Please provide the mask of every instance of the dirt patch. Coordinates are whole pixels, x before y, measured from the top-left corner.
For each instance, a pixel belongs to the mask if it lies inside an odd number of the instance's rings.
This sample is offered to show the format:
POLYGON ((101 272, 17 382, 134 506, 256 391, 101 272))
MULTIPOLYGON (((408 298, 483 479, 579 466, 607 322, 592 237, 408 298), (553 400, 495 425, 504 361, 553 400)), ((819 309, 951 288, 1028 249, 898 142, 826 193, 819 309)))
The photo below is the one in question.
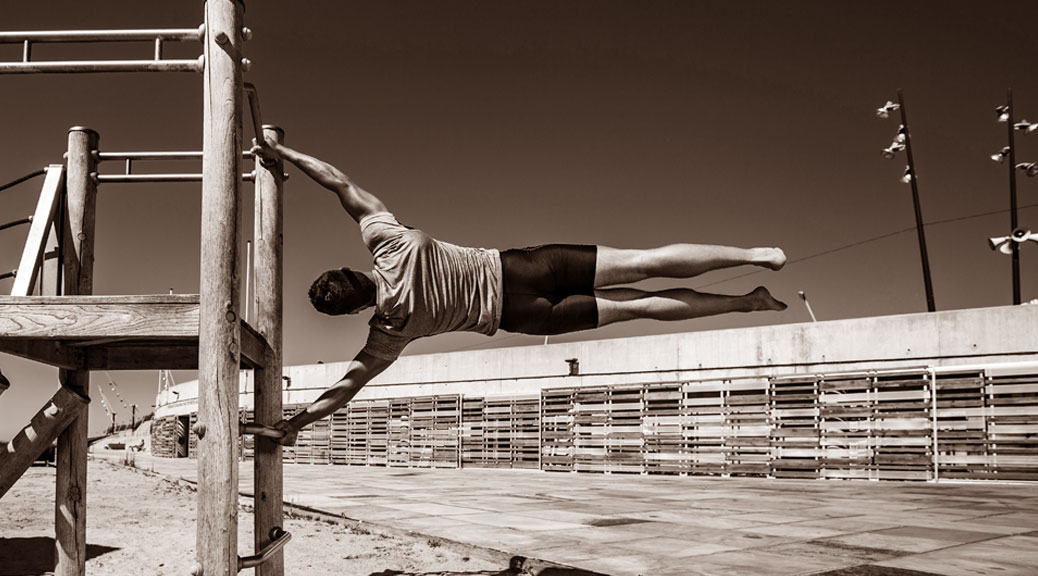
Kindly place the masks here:
MULTIPOLYGON (((87 498, 87 573, 94 576, 138 574, 186 576, 195 562, 195 491, 190 484, 129 467, 94 459, 89 462, 87 498)), ((286 518, 285 527, 294 537, 285 550, 285 574, 338 575, 473 573, 497 571, 507 567, 449 549, 435 541, 366 531, 334 523, 302 518, 286 518)), ((0 576, 41 576, 53 570, 54 468, 31 468, 0 501, 0 576)), ((246 505, 239 511, 239 554, 252 554, 252 516, 246 505)))

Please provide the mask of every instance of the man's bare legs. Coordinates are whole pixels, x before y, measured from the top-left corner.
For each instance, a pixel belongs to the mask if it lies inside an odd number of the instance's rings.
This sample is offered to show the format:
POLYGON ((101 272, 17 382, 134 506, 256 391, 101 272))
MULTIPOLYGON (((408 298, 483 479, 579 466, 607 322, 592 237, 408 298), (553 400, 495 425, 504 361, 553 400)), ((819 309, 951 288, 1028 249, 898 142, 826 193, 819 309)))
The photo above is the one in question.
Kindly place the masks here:
POLYGON ((630 288, 611 288, 596 290, 595 294, 598 312, 598 326, 601 327, 612 323, 637 319, 652 319, 666 321, 684 320, 733 312, 748 312, 769 310, 780 311, 786 309, 786 305, 772 297, 765 287, 759 287, 750 293, 738 296, 720 295, 699 292, 689 289, 673 289, 656 292, 651 292, 630 288))
POLYGON ((783 251, 777 248, 754 248, 746 249, 712 245, 676 244, 648 250, 630 250, 599 247, 596 259, 595 294, 598 311, 598 327, 617 322, 642 318, 668 321, 683 320, 732 312, 746 312, 768 310, 780 311, 786 309, 786 305, 773 297, 763 286, 747 294, 738 296, 719 295, 699 292, 689 289, 675 289, 653 292, 630 288, 606 288, 610 286, 636 282, 650 278, 688 278, 712 270, 744 265, 754 265, 774 270, 780 270, 787 261, 783 251))
POLYGON ((692 244, 674 244, 652 249, 620 249, 598 246, 596 259, 595 288, 638 282, 650 278, 690 278, 708 271, 744 265, 754 265, 776 270, 782 269, 787 259, 780 248, 751 248, 747 249, 723 246, 692 244))

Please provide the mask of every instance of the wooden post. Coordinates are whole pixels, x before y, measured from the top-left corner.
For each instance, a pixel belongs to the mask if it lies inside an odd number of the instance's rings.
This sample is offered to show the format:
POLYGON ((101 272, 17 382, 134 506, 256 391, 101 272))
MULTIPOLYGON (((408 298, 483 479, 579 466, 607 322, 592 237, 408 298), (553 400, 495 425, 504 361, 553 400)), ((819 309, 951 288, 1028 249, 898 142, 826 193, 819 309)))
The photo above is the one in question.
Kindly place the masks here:
MULTIPOLYGON (((282 395, 283 239, 283 167, 280 161, 268 170, 256 161, 254 234, 255 240, 255 327, 268 343, 272 353, 267 365, 255 374, 255 421, 271 426, 283 418, 282 395)), ((271 439, 257 434, 255 441, 254 475, 255 479, 255 550, 261 550, 271 544, 272 528, 283 527, 283 505, 282 446, 271 439)), ((268 561, 257 568, 257 576, 284 576, 283 554, 279 549, 268 561)), ((263 135, 281 142, 285 136, 278 127, 263 126, 263 135)))
POLYGON ((198 472, 199 484, 196 540, 197 572, 209 576, 230 576, 237 573, 238 517, 238 421, 240 353, 240 280, 238 275, 240 224, 239 192, 241 175, 242 137, 241 115, 243 86, 242 81, 241 53, 244 5, 238 0, 207 0, 205 7, 206 15, 205 62, 203 94, 203 173, 202 196, 199 350, 199 417, 195 432, 198 436, 198 472))
POLYGON ((0 446, 0 499, 4 495, 41 454, 51 445, 58 436, 88 403, 88 399, 62 386, 48 403, 36 414, 25 428, 8 443, 0 446))
MULTIPOLYGON (((96 172, 96 160, 92 152, 98 148, 99 134, 87 128, 75 127, 69 130, 68 141, 66 186, 67 190, 63 257, 64 279, 64 294, 69 295, 92 295, 92 284, 96 196, 97 189, 91 173, 96 172)), ((86 512, 88 412, 83 410, 81 415, 70 423, 58 438, 57 449, 55 529, 55 576, 81 576, 85 574, 86 550, 86 512)), ((85 370, 61 370, 58 375, 62 385, 85 398, 89 398, 90 372, 85 370)))

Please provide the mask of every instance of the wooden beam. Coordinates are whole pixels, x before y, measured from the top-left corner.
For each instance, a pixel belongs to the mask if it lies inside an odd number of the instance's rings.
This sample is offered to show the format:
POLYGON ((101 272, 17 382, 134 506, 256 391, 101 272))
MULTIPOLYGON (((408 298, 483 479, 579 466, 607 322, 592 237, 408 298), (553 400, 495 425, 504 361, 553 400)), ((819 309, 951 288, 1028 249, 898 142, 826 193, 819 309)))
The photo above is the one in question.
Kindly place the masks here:
POLYGON ((205 70, 203 76, 203 161, 199 335, 199 370, 198 427, 205 432, 198 439, 198 494, 196 544, 197 572, 208 576, 234 576, 238 570, 238 430, 240 339, 240 308, 239 249, 241 213, 240 193, 243 88, 241 58, 244 6, 240 0, 206 0, 205 70))
POLYGON ((8 443, 0 446, 0 499, 4 495, 42 453, 51 446, 60 433, 84 410, 90 400, 66 388, 62 387, 32 419, 27 426, 8 443))
POLYGON ((5 353, 60 368, 69 369, 83 368, 85 364, 85 356, 82 350, 65 346, 59 341, 37 340, 0 340, 0 352, 5 353))
POLYGON ((62 339, 193 338, 198 335, 199 308, 196 296, 156 296, 152 297, 0 297, 0 339, 62 339))
POLYGON ((48 166, 45 179, 17 272, 11 294, 15 296, 27 296, 35 284, 38 269, 45 250, 48 234, 56 212, 64 185, 64 167, 58 164, 48 166))
MULTIPOLYGON (((268 345, 269 357, 263 369, 255 371, 255 421, 270 426, 283 418, 282 394, 283 286, 283 167, 280 161, 270 168, 258 165, 256 169, 254 235, 256 240, 255 289, 256 329, 268 345)), ((256 550, 261 550, 270 545, 273 529, 283 527, 283 474, 281 445, 264 436, 256 436, 255 441, 254 471, 255 483, 255 516, 254 539, 256 550)), ((256 568, 256 576, 284 576, 283 552, 279 550, 272 554, 267 562, 256 568)), ((284 141, 284 133, 279 128, 266 126, 261 129, 266 137, 280 141, 284 141)), ((259 117, 257 97, 254 116, 259 117)))
POLYGON ((124 342, 95 346, 86 350, 85 367, 91 371, 114 370, 149 370, 158 369, 181 370, 195 370, 198 366, 198 349, 196 342, 124 342))
POLYGON ((244 321, 241 321, 241 364, 243 368, 256 369, 261 369, 265 367, 271 366, 274 359, 274 353, 267 341, 262 335, 244 321))

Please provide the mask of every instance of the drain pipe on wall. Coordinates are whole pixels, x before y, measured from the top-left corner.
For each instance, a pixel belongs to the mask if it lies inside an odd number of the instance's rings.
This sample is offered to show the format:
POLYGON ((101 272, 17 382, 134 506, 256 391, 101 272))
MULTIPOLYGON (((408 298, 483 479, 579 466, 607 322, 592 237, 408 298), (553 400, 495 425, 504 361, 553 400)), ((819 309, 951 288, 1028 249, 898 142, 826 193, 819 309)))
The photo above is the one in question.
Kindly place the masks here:
POLYGON ((939 463, 938 440, 938 424, 937 422, 938 412, 936 386, 936 370, 931 365, 927 369, 930 377, 931 393, 932 427, 933 439, 933 461, 934 469, 933 482, 939 482, 939 463))

